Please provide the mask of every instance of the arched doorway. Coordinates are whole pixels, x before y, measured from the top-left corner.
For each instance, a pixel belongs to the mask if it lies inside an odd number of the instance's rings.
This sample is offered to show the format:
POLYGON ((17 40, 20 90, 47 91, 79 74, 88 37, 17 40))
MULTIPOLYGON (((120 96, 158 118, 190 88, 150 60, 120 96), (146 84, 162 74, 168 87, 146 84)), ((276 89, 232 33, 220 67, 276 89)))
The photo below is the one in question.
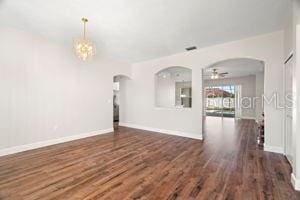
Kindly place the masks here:
POLYGON ((232 59, 228 59, 216 62, 203 69, 203 116, 204 122, 203 131, 208 138, 213 137, 222 140, 223 137, 227 137, 235 141, 239 136, 238 132, 231 131, 245 122, 250 124, 257 131, 258 135, 257 139, 259 146, 263 147, 264 143, 264 128, 257 130, 258 126, 264 127, 264 97, 265 75, 265 63, 259 60, 246 58, 236 58, 232 59))
POLYGON ((262 119, 263 109, 263 101, 262 96, 264 93, 264 62, 259 60, 246 58, 235 58, 216 62, 210 65, 203 70, 203 82, 204 106, 204 116, 226 117, 233 118, 253 119, 257 121, 262 119))
POLYGON ((117 75, 113 77, 113 126, 115 130, 118 129, 119 125, 119 124, 122 120, 123 117, 126 112, 127 96, 128 83, 128 82, 130 79, 128 76, 124 75, 117 75))

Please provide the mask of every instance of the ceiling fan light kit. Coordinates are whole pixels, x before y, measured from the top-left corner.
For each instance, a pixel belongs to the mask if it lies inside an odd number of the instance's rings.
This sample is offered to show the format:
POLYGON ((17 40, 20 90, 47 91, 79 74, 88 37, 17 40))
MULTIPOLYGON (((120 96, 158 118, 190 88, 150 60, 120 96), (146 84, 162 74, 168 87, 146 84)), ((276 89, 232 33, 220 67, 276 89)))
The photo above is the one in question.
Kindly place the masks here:
POLYGON ((228 74, 228 72, 220 73, 217 72, 217 69, 213 69, 210 77, 212 79, 219 79, 221 77, 226 77, 224 76, 228 74))
POLYGON ((218 79, 219 77, 219 73, 218 75, 217 69, 213 69, 211 77, 211 79, 218 79))

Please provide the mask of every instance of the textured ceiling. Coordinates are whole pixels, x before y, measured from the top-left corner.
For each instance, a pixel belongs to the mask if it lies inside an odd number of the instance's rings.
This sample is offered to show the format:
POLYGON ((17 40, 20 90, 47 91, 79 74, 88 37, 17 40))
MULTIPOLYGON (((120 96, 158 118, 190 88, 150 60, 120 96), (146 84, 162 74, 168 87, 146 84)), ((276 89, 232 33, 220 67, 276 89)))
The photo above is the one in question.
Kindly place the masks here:
POLYGON ((89 37, 96 43, 98 56, 106 57, 131 62, 135 62, 183 52, 186 47, 192 46, 203 47, 279 30, 283 28, 286 12, 289 6, 289 0, 84 0, 50 0, 46 1, 38 0, 0 0, 0 11, 1 25, 6 25, 40 34, 52 40, 58 41, 71 46, 73 39, 81 34, 82 30, 81 17, 84 16, 90 19, 88 26, 89 37))

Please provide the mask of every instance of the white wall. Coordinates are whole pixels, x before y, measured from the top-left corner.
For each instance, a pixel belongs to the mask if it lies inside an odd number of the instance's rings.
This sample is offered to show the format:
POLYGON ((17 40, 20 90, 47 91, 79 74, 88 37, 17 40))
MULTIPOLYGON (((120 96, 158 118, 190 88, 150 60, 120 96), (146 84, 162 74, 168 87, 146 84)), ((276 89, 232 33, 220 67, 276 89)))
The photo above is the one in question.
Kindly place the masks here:
POLYGON ((131 79, 130 78, 126 76, 121 76, 123 77, 119 79, 120 84, 119 97, 119 121, 122 122, 124 118, 128 115, 126 114, 130 112, 127 110, 129 104, 131 100, 131 97, 129 95, 128 90, 131 88, 129 87, 131 79))
MULTIPOLYGON (((300 79, 300 18, 298 15, 299 19, 296 28, 296 47, 294 52, 295 54, 295 62, 294 60, 295 66, 295 75, 296 89, 295 87, 296 93, 296 104, 293 117, 295 118, 294 122, 295 126, 293 132, 293 137, 295 138, 294 143, 295 164, 296 164, 295 168, 293 171, 294 175, 296 179, 295 188, 300 191, 300 133, 299 135, 300 129, 300 79)), ((300 2, 298 5, 298 14, 300 11, 300 2)))
POLYGON ((292 136, 293 144, 292 143, 293 155, 292 155, 294 162, 292 168, 293 168, 292 177, 292 182, 294 186, 297 190, 300 190, 300 137, 299 133, 300 129, 300 100, 299 102, 300 96, 300 61, 300 4, 300 0, 290 0, 291 4, 290 10, 291 11, 288 17, 287 15, 287 20, 285 29, 284 33, 285 59, 289 57, 292 52, 294 55, 291 62, 293 65, 293 95, 295 99, 295 103, 293 107, 293 132, 292 136))
POLYGON ((285 27, 284 34, 284 55, 285 59, 289 57, 289 55, 293 52, 294 48, 294 46, 295 40, 293 36, 295 31, 293 27, 294 27, 293 13, 293 9, 292 2, 293 1, 295 0, 287 0, 290 2, 289 12, 286 13, 287 16, 286 17, 285 27))
POLYGON ((0 116, 0 150, 6 148, 74 135, 99 130, 112 128, 113 107, 112 103, 113 93, 113 75, 120 74, 126 74, 130 75, 130 65, 122 63, 100 60, 95 57, 94 61, 85 62, 81 62, 73 55, 71 42, 69 47, 57 44, 36 35, 32 35, 28 33, 10 28, 1 27, 0 30, 1 35, 0 40, 0 116))
MULTIPOLYGON (((201 99, 201 94, 193 95, 193 102, 199 102, 198 105, 192 105, 193 109, 187 108, 183 109, 171 108, 159 108, 155 106, 155 74, 161 69, 154 64, 147 67, 133 65, 132 79, 129 84, 131 85, 127 90, 131 100, 127 108, 128 113, 121 123, 124 124, 124 123, 141 127, 155 128, 157 130, 170 130, 176 132, 186 133, 190 136, 198 138, 202 136, 201 134, 202 126, 197 119, 201 119, 201 113, 192 111, 198 108, 202 102, 201 99), (198 117, 191 117, 195 115, 198 117)), ((201 68, 197 70, 193 70, 192 75, 194 80, 197 80, 201 83, 201 68), (200 76, 196 75, 200 74, 200 76)), ((201 84, 194 85, 192 85, 192 92, 201 90, 201 84)), ((167 67, 174 66, 181 66, 179 65, 170 65, 167 67)))
POLYGON ((155 105, 158 107, 170 108, 174 108, 175 106, 175 89, 176 91, 175 85, 175 81, 173 76, 168 76, 164 78, 165 77, 159 76, 155 76, 156 82, 156 93, 155 98, 156 100, 155 105))
POLYGON ((257 72, 255 76, 256 80, 256 84, 255 82, 256 88, 256 96, 257 98, 255 102, 256 103, 255 108, 256 116, 256 120, 258 121, 263 119, 262 114, 264 111, 263 107, 264 105, 263 101, 264 89, 264 72, 259 72, 258 74, 257 72))
MULTIPOLYGON (((96 56, 91 62, 81 62, 72 54, 71 43, 70 48, 52 42, 38 36, 29 34, 25 32, 1 27, 1 34, 0 61, 1 79, 0 118, 2 122, 0 126, 1 133, 0 140, 0 149, 83 133, 112 127, 112 85, 114 75, 123 74, 130 76, 130 64, 99 60, 96 56)), ((282 31, 270 34, 256 37, 215 46, 153 60, 132 64, 132 80, 126 82, 126 89, 127 103, 121 118, 123 122, 161 129, 177 131, 189 133, 201 139, 202 133, 202 68, 206 67, 215 62, 232 58, 243 57, 259 59, 265 61, 267 77, 266 88, 267 93, 271 94, 275 91, 282 92, 281 80, 282 76, 282 31), (154 74, 162 69, 171 66, 182 66, 192 69, 192 84, 193 104, 191 109, 159 109, 155 107, 154 74)), ((282 114, 280 110, 276 110, 273 106, 265 107, 266 115, 266 141, 268 145, 282 147, 282 114)))
MULTIPOLYGON (((132 91, 131 95, 132 100, 128 108, 129 112, 127 118, 123 122, 125 123, 139 125, 145 127, 151 127, 159 129, 163 129, 186 132, 202 137, 202 69, 210 65, 219 61, 235 58, 251 58, 264 61, 266 78, 265 87, 265 94, 271 97, 275 91, 282 96, 283 92, 283 54, 284 50, 283 43, 283 31, 278 32, 223 44, 183 53, 144 62, 133 64, 132 69, 132 91), (192 84, 193 104, 191 109, 159 109, 155 108, 154 99, 155 91, 154 76, 158 71, 171 66, 182 66, 192 69, 192 84)), ((274 104, 265 106, 266 134, 266 143, 267 147, 273 147, 282 150, 283 146, 283 109, 276 109, 274 104)))
POLYGON ((294 126, 293 127, 293 139, 294 143, 293 145, 295 161, 295 165, 293 171, 293 177, 295 177, 294 184, 295 188, 299 190, 300 190, 300 134, 299 136, 300 128, 300 74, 300 1, 298 0, 294 0, 293 3, 293 34, 291 37, 293 38, 294 64, 294 74, 295 76, 293 77, 294 81, 295 88, 293 88, 293 93, 294 91, 296 103, 294 108, 293 117, 294 121, 293 122, 294 126))
POLYGON ((241 93, 240 103, 245 103, 247 107, 247 108, 243 107, 241 107, 241 117, 244 118, 256 119, 256 110, 255 106, 251 106, 248 108, 248 103, 253 104, 254 101, 253 101, 256 96, 256 76, 254 75, 250 75, 248 76, 232 78, 217 79, 211 80, 205 80, 204 83, 204 87, 211 86, 234 85, 241 85, 242 89, 242 95, 241 93), (252 102, 248 102, 247 100, 242 101, 243 97, 245 100, 245 97, 250 98, 252 102))

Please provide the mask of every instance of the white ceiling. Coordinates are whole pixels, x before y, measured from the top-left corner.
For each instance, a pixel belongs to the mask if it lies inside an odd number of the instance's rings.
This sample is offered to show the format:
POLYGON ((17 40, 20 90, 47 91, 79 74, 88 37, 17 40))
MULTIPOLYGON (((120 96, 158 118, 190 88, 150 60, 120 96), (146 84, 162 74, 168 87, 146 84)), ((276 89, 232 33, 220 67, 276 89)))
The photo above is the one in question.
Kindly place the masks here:
POLYGON ((98 56, 118 59, 131 62, 135 62, 183 52, 186 47, 193 46, 202 47, 275 31, 283 28, 284 20, 289 4, 289 0, 84 0, 50 0, 46 1, 38 0, 0 0, 0 14, 1 24, 27 30, 64 43, 71 46, 73 39, 81 34, 82 30, 81 17, 84 16, 90 19, 88 30, 90 38, 96 43, 98 56))
POLYGON ((222 61, 214 64, 204 70, 204 79, 208 80, 211 76, 212 72, 213 69, 217 69, 217 72, 220 73, 228 72, 229 73, 222 78, 244 77, 242 76, 255 75, 256 73, 263 72, 264 70, 264 63, 260 61, 251 59, 240 58, 242 59, 234 59, 222 61))

